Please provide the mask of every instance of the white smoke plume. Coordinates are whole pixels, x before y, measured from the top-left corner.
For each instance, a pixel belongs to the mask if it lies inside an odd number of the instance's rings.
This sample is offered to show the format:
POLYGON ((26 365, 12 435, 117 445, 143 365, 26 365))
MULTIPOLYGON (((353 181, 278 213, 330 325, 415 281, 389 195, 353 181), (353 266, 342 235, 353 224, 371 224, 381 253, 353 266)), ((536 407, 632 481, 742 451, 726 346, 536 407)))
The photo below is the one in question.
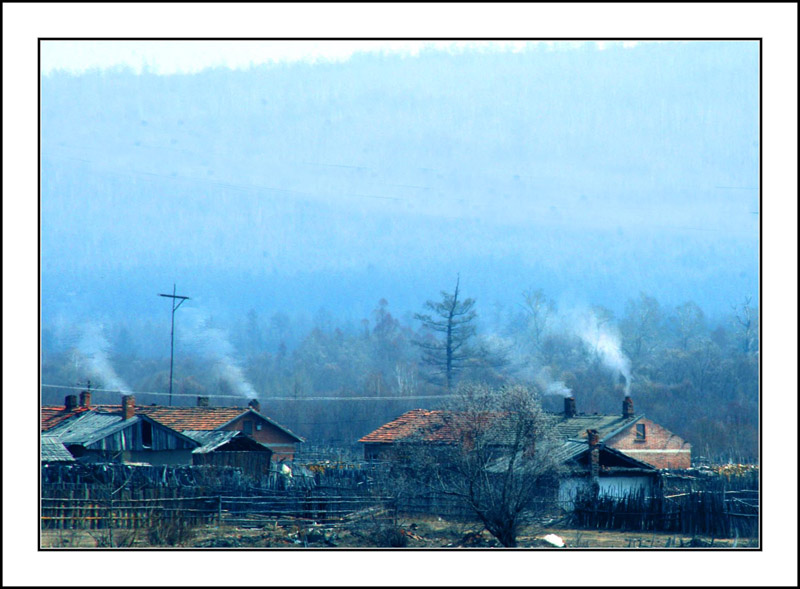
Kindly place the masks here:
POLYGON ((621 349, 621 338, 615 327, 608 322, 601 320, 593 310, 573 315, 572 328, 573 332, 582 340, 584 344, 591 352, 596 354, 603 364, 612 371, 623 376, 625 380, 625 396, 629 395, 632 378, 631 372, 630 361, 621 349))
POLYGON ((563 397, 568 397, 572 396, 572 390, 566 386, 564 382, 553 379, 549 367, 545 367, 536 375, 535 380, 541 389, 544 395, 555 395, 563 397))
POLYGON ((236 357, 235 349, 230 343, 226 332, 220 328, 210 326, 207 314, 196 308, 181 309, 182 316, 180 326, 176 327, 176 337, 194 348, 206 359, 213 362, 215 371, 219 378, 231 385, 235 392, 243 397, 250 399, 256 399, 258 395, 253 387, 247 379, 236 357))
POLYGON ((87 372, 90 377, 100 381, 102 388, 126 392, 130 391, 130 387, 119 376, 114 369, 109 358, 110 345, 104 333, 104 327, 102 323, 88 323, 81 327, 77 336, 76 348, 78 352, 78 367, 87 372))

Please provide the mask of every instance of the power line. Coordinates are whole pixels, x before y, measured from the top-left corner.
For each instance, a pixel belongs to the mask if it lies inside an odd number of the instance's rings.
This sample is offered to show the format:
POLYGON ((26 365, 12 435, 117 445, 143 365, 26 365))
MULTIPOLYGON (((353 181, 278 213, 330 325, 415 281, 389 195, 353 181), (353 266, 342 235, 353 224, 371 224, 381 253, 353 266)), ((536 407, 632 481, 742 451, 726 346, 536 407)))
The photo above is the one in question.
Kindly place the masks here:
MULTIPOLYGON (((451 398, 453 395, 414 395, 410 396, 382 396, 378 397, 372 396, 346 397, 303 397, 299 398, 291 397, 261 397, 265 401, 369 401, 392 400, 417 400, 430 399, 451 398)), ((147 395, 168 396, 170 393, 156 392, 134 391, 127 391, 97 388, 93 388, 92 392, 107 392, 114 393, 147 395)), ((216 398, 233 398, 241 400, 246 398, 240 395, 207 394, 199 395, 195 394, 177 393, 173 393, 172 396, 177 397, 191 397, 204 396, 216 398)), ((41 384, 41 387, 66 389, 85 390, 87 387, 80 387, 63 385, 41 384)))

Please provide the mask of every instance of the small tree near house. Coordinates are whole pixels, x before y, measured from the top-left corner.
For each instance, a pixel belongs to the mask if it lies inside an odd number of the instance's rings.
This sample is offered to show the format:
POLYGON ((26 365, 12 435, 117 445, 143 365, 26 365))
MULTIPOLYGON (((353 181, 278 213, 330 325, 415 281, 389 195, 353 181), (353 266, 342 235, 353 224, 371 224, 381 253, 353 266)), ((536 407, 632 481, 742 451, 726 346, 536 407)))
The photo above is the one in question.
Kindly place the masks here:
POLYGON ((556 446, 552 419, 542 409, 535 389, 517 385, 507 385, 500 388, 492 388, 484 384, 464 383, 458 387, 439 424, 433 427, 442 430, 441 443, 431 443, 429 432, 424 432, 415 440, 409 440, 398 447, 396 456, 411 467, 405 471, 418 490, 425 489, 460 499, 494 537, 505 547, 515 547, 520 526, 548 508, 554 496, 561 467, 553 451, 556 446))

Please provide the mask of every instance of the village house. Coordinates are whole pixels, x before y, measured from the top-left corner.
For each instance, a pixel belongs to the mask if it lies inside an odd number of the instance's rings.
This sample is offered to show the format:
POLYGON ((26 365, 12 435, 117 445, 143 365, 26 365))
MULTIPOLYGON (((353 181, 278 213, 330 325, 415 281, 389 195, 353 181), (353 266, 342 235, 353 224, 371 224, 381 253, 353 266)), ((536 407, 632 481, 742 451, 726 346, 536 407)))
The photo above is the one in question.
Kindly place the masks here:
MULTIPOLYGON (((564 400, 564 413, 553 416, 557 443, 556 458, 565 468, 565 473, 559 484, 558 499, 562 506, 569 509, 578 490, 594 484, 602 496, 621 497, 632 491, 642 491, 648 494, 658 483, 659 469, 682 469, 691 467, 691 446, 681 438, 642 415, 635 415, 630 397, 624 399, 621 413, 617 415, 591 415, 577 414, 574 396, 564 400)), ((385 460, 391 457, 393 448, 402 443, 447 444, 463 444, 444 411, 416 409, 408 412, 359 439, 364 445, 364 455, 366 460, 385 460)), ((491 467, 499 472, 503 469, 502 459, 491 467)), ((502 440, 498 440, 498 448, 502 446, 502 440)))
MULTIPOLYGON (((683 469, 691 467, 691 446, 680 437, 642 415, 635 415, 631 398, 625 396, 621 413, 616 415, 587 415, 577 413, 575 397, 567 397, 564 402, 564 413, 555 416, 556 436, 565 442, 581 442, 587 445, 589 429, 597 432, 597 441, 602 447, 616 450, 630 458, 658 469, 683 469)), ((383 459, 395 443, 412 440, 427 443, 460 443, 455 432, 448 426, 444 411, 433 411, 416 408, 383 425, 359 440, 364 446, 364 455, 367 460, 383 459)))
POLYGON ((647 418, 643 414, 635 415, 632 397, 626 396, 623 401, 621 415, 587 415, 577 413, 575 397, 567 397, 564 401, 564 413, 556 425, 560 437, 565 440, 588 439, 587 430, 596 430, 599 437, 598 442, 606 447, 615 449, 630 457, 659 469, 686 469, 691 467, 691 445, 676 434, 647 418))
POLYGON ((75 458, 83 460, 109 460, 155 464, 207 464, 237 466, 252 474, 268 472, 273 461, 292 460, 296 445, 304 440, 262 414, 257 401, 251 401, 249 407, 209 407, 208 397, 199 397, 197 407, 136 406, 133 395, 123 396, 121 405, 92 405, 90 392, 85 391, 78 400, 75 395, 67 395, 64 406, 41 407, 42 457, 55 455, 58 442, 75 458))

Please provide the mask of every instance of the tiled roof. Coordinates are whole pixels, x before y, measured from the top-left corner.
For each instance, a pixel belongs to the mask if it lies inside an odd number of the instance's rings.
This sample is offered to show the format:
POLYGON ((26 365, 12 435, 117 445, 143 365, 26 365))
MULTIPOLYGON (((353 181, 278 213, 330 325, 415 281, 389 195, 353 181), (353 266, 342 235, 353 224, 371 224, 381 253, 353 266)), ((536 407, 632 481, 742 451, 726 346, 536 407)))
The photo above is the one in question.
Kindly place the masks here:
POLYGON ((180 431, 186 430, 207 431, 217 429, 245 413, 246 409, 239 407, 183 407, 161 406, 136 406, 136 413, 146 415, 167 426, 180 431))
MULTIPOLYGON (((442 443, 455 443, 459 441, 459 437, 452 427, 448 425, 447 413, 439 410, 433 411, 415 408, 361 438, 358 442, 371 443, 390 443, 408 439, 414 437, 420 441, 442 443)), ((586 429, 597 429, 601 441, 642 417, 624 418, 620 415, 579 415, 569 418, 556 415, 554 424, 558 438, 565 440, 586 440, 586 429)), ((504 438, 501 431, 498 438, 504 438)))
POLYGON ((49 430, 68 418, 88 410, 86 407, 79 407, 72 411, 66 411, 66 407, 62 405, 63 406, 46 406, 41 408, 40 419, 40 431, 44 432, 49 430))
POLYGON ((407 412, 389 423, 385 424, 359 440, 359 442, 373 443, 378 442, 396 442, 415 436, 421 436, 421 439, 427 442, 454 443, 459 440, 452 428, 448 427, 443 418, 445 412, 416 409, 407 412))
POLYGON ((41 462, 74 462, 74 458, 71 453, 67 450, 63 443, 57 439, 49 436, 41 436, 41 462))

